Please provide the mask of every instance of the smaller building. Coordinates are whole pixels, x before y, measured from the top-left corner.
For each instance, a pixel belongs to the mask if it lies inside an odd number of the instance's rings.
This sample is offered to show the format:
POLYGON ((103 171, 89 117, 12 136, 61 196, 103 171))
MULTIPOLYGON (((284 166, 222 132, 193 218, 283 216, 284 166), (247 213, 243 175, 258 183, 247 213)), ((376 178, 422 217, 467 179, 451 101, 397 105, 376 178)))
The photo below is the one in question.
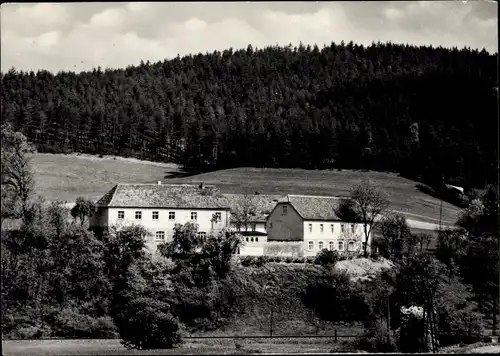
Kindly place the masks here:
POLYGON ((268 195, 254 194, 250 195, 238 194, 223 194, 230 205, 231 212, 230 219, 230 229, 241 234, 242 238, 242 245, 239 252, 242 255, 263 255, 267 240, 266 222, 267 218, 279 199, 284 197, 281 195, 268 195))
MULTIPOLYGON (((343 221, 334 213, 341 199, 337 197, 325 196, 289 195, 279 201, 267 219, 268 243, 266 247, 266 254, 279 255, 306 256, 314 256, 322 249, 336 250, 340 252, 359 252, 363 250, 365 241, 363 224, 357 222, 343 221)), ((368 240, 368 251, 371 243, 371 235, 368 240)))

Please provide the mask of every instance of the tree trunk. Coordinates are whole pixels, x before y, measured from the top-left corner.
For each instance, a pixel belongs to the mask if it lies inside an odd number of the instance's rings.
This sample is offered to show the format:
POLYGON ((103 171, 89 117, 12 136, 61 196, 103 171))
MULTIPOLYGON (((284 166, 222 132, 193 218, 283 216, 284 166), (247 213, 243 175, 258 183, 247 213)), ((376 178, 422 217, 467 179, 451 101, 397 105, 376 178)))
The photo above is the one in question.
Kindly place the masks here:
POLYGON ((367 228, 367 224, 365 221, 364 225, 365 243, 363 247, 363 251, 364 257, 368 257, 367 249, 368 245, 369 239, 367 228))

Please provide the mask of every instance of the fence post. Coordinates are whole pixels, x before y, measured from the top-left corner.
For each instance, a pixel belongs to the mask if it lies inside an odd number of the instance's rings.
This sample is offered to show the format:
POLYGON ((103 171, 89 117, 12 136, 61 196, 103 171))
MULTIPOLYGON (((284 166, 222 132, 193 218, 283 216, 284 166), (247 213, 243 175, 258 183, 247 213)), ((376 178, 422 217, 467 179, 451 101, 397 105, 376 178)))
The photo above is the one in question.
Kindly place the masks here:
POLYGON ((335 329, 334 332, 334 340, 336 344, 338 340, 337 333, 337 329, 335 329))

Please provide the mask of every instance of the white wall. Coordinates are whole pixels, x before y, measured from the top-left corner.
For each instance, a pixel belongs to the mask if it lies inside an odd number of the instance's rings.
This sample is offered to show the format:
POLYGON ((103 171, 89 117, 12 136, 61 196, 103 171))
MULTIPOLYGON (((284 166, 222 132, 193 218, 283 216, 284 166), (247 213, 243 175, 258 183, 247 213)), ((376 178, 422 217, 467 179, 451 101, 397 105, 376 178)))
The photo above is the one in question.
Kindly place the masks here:
POLYGON ((207 235, 227 227, 229 211, 223 210, 198 210, 176 209, 135 208, 108 208, 101 211, 92 221, 92 226, 111 226, 115 225, 126 226, 134 224, 143 226, 153 234, 148 238, 146 243, 153 251, 159 243, 171 241, 173 234, 173 229, 176 223, 183 224, 190 222, 197 224, 199 232, 205 232, 207 235), (215 212, 221 212, 221 221, 214 223, 211 222, 212 217, 215 212), (165 231, 165 241, 157 240, 155 236, 157 231, 165 231), (142 212, 142 219, 135 219, 135 214, 136 210, 142 212), (152 211, 157 211, 159 215, 157 220, 153 220, 152 215, 152 211), (123 211, 125 216, 123 220, 118 218, 118 211, 123 211), (175 220, 169 220, 169 212, 175 212, 175 220), (191 220, 191 212, 197 212, 197 220, 191 220))
POLYGON ((241 236, 242 244, 240 248, 240 255, 247 255, 260 256, 264 255, 264 248, 267 243, 267 236, 263 235, 258 236, 241 236))
MULTIPOLYGON (((363 224, 353 224, 336 221, 304 221, 303 225, 304 235, 303 247, 304 249, 304 256, 315 256, 320 250, 320 243, 322 242, 324 248, 330 249, 330 242, 333 242, 333 249, 339 251, 339 252, 348 250, 350 241, 355 242, 348 251, 353 251, 362 250, 362 243, 365 240, 363 228, 363 224), (339 241, 343 241, 343 250, 339 250, 339 241), (309 249, 309 241, 313 242, 313 250, 309 249), (344 225, 345 232, 342 232, 342 225, 344 225), (353 233, 351 225, 354 225, 354 231, 353 233), (312 226, 312 233, 310 230, 310 223, 312 226), (323 231, 321 231, 321 225, 323 225, 323 231)), ((369 239, 369 245, 371 242, 369 239)))

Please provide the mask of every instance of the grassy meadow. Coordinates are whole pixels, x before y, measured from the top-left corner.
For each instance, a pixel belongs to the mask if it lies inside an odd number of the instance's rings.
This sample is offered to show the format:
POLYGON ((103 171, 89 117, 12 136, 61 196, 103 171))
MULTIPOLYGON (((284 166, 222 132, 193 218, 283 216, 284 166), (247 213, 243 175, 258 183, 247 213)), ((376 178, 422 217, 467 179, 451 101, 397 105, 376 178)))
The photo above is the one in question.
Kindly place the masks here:
POLYGON ((4 354, 9 355, 40 355, 44 356, 53 355, 173 355, 186 355, 217 354, 235 355, 260 354, 313 353, 317 354, 333 352, 341 352, 345 350, 345 340, 339 340, 336 344, 333 339, 327 338, 292 339, 288 338, 262 339, 192 339, 185 342, 181 347, 173 349, 145 350, 128 350, 121 345, 119 340, 112 339, 96 340, 54 340, 6 341, 2 343, 4 354))
MULTIPOLYGON (((364 179, 370 179, 381 189, 387 193, 393 209, 405 213, 409 219, 431 223, 439 223, 440 200, 419 191, 416 187, 417 182, 403 178, 394 173, 366 171, 338 170, 273 169, 267 168, 236 168, 191 175, 186 175, 178 165, 143 161, 126 158, 106 156, 102 158, 95 156, 75 154, 66 155, 60 154, 36 154, 32 160, 35 176, 37 193, 49 200, 59 200, 73 202, 78 195, 97 200, 117 183, 154 183, 161 179, 164 183, 197 183, 214 184, 224 193, 241 193, 258 191, 262 194, 302 194, 347 196, 350 187, 364 179)), ((459 208, 443 201, 443 224, 454 224, 459 208)))

